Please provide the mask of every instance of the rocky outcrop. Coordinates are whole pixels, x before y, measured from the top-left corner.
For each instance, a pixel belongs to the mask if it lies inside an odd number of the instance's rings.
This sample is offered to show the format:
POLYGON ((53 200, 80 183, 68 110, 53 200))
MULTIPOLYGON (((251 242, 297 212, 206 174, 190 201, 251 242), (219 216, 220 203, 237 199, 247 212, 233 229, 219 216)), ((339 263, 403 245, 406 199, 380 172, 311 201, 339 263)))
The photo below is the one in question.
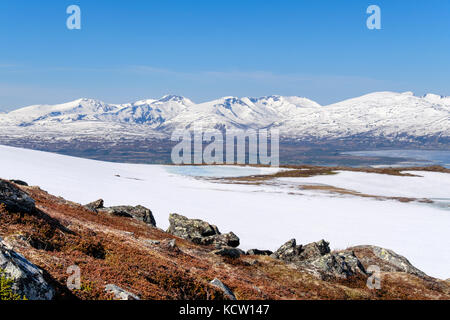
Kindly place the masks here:
POLYGON ((104 201, 103 199, 99 199, 95 201, 84 205, 85 208, 93 212, 97 213, 99 209, 103 209, 104 207, 104 201))
POLYGON ((188 219, 188 218, 178 214, 170 214, 169 219, 170 225, 167 232, 178 237, 189 240, 197 244, 206 245, 214 245, 218 247, 226 246, 235 248, 235 247, 239 246, 240 240, 234 233, 221 234, 217 226, 209 224, 209 223, 199 219, 188 219))
POLYGON ((224 296, 230 300, 237 300, 233 292, 225 285, 219 280, 216 278, 209 283, 222 291, 224 296))
POLYGON ((156 222, 151 210, 140 205, 136 206, 120 206, 104 207, 104 199, 99 199, 83 206, 90 211, 97 213, 101 212, 116 216, 131 218, 144 222, 156 228, 156 222))
POLYGON ((116 299, 121 300, 140 300, 140 298, 136 295, 117 286, 113 284, 109 284, 105 286, 105 291, 109 293, 112 293, 116 299))
POLYGON ((355 254, 364 266, 366 268, 371 265, 375 265, 379 267, 381 271, 388 272, 403 272, 415 275, 421 277, 426 277, 427 275, 422 271, 413 266, 405 257, 398 254, 391 250, 375 246, 365 245, 361 246, 357 246, 350 248, 355 254))
POLYGON ((251 249, 246 252, 246 255, 262 255, 269 256, 273 254, 273 252, 269 250, 268 250, 251 249))
POLYGON ((30 262, 23 256, 9 248, 0 238, 0 268, 7 277, 13 281, 13 285, 12 289, 17 295, 24 296, 29 300, 51 300, 55 293, 54 289, 45 281, 42 270, 30 262))
POLYGON ((308 244, 304 246, 296 244, 296 239, 291 239, 283 245, 275 252, 270 256, 274 258, 282 260, 288 262, 295 263, 299 263, 303 262, 307 260, 311 260, 316 259, 330 252, 329 243, 324 240, 308 244))
POLYGON ((358 274, 366 275, 366 271, 361 263, 352 251, 343 251, 345 252, 334 253, 330 253, 320 257, 312 261, 305 263, 307 266, 312 267, 320 276, 323 279, 330 276, 333 277, 346 279, 346 278, 354 276, 358 274))
POLYGON ((310 243, 306 245, 297 245, 295 239, 291 239, 279 248, 271 257, 291 263, 309 272, 322 278, 329 277, 346 278, 358 274, 366 274, 364 267, 353 252, 348 250, 335 253, 330 253, 329 243, 325 240, 321 240, 317 242, 310 243))
POLYGON ((35 202, 33 199, 11 182, 0 179, 0 204, 4 204, 7 210, 14 212, 27 213, 31 213, 35 208, 35 202))

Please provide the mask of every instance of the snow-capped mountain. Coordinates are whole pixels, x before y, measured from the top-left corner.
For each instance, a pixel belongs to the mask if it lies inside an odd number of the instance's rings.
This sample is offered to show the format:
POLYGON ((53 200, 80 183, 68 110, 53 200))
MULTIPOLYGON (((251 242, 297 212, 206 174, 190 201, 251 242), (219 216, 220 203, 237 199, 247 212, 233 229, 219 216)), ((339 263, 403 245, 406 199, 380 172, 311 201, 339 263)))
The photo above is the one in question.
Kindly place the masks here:
POLYGON ((88 132, 93 135, 114 137, 123 134, 146 135, 169 134, 175 129, 195 127, 229 129, 238 128, 243 129, 278 128, 284 137, 299 139, 334 139, 363 136, 402 138, 425 138, 429 137, 450 138, 450 98, 429 94, 419 98, 411 93, 378 92, 324 106, 306 98, 297 97, 271 96, 256 98, 245 98, 226 97, 211 101, 197 104, 184 97, 169 95, 156 100, 152 99, 123 104, 108 104, 94 99, 81 99, 59 105, 35 105, 0 115, 0 133, 4 135, 40 135, 64 133, 69 136, 88 132))

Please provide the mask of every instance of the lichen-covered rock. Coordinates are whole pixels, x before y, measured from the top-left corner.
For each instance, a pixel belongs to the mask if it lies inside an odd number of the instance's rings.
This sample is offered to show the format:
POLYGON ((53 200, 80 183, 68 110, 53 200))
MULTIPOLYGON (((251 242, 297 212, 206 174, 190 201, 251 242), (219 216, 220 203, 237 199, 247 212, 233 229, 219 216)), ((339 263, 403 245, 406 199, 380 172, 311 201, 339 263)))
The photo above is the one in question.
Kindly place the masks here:
POLYGON ((13 281, 13 285, 12 289, 17 295, 24 296, 29 300, 51 300, 55 293, 54 289, 46 282, 43 276, 43 270, 33 264, 20 254, 14 251, 10 248, 0 239, 0 269, 4 272, 7 277, 13 281))
POLYGON ((217 227, 199 219, 188 219, 187 217, 177 214, 172 213, 169 217, 169 221, 170 225, 167 231, 169 233, 184 239, 190 240, 199 244, 203 238, 215 235, 221 235, 217 227))
POLYGON ((296 244, 296 239, 291 239, 283 245, 275 252, 271 256, 274 258, 293 263, 298 263, 302 262, 306 260, 311 260, 316 259, 330 252, 329 243, 324 240, 308 244, 304 246, 296 244))
POLYGON ((104 201, 103 199, 99 199, 95 201, 84 205, 85 208, 93 212, 97 213, 99 209, 103 209, 104 207, 104 201))
POLYGON ((222 247, 222 248, 212 251, 212 253, 213 253, 220 256, 228 257, 234 259, 239 258, 240 256, 245 254, 245 252, 237 248, 227 247, 222 247))
POLYGON ((234 294, 231 289, 230 289, 224 284, 219 280, 216 278, 210 282, 210 284, 218 288, 222 291, 224 296, 230 300, 237 300, 234 294))
POLYGON ((117 286, 113 284, 108 284, 107 286, 106 284, 105 290, 106 292, 114 294, 114 297, 119 300, 140 300, 140 298, 136 295, 117 286))
POLYGON ((206 237, 202 238, 198 241, 198 244, 205 245, 214 245, 218 247, 225 246, 234 247, 238 247, 240 243, 240 238, 232 232, 230 232, 226 234, 220 234, 206 237))
POLYGON ((247 255, 262 255, 269 256, 273 254, 273 252, 269 250, 268 250, 251 249, 246 252, 247 255))
POLYGON ((421 277, 426 277, 427 275, 422 271, 413 266, 405 257, 398 254, 391 250, 375 246, 365 245, 361 246, 357 246, 350 248, 355 254, 361 262, 366 268, 371 265, 375 265, 379 267, 381 271, 388 272, 403 272, 415 275, 421 277))
POLYGON ((0 204, 4 204, 6 207, 6 209, 13 212, 28 213, 32 212, 35 208, 35 201, 27 194, 21 190, 11 182, 0 179, 0 204))
POLYGON ((351 277, 358 274, 366 275, 366 271, 361 263, 352 251, 345 251, 337 253, 330 253, 320 257, 315 260, 306 262, 304 263, 314 268, 324 277, 331 276, 331 277, 342 278, 347 279, 345 278, 351 277))
POLYGON ((294 263, 300 261, 299 258, 300 255, 302 250, 302 245, 297 245, 295 239, 291 239, 283 245, 271 255, 271 257, 288 262, 292 262, 294 263))
POLYGON ((144 222, 151 226, 156 227, 156 222, 151 210, 140 205, 136 206, 116 206, 104 208, 98 208, 97 211, 106 213, 111 215, 123 217, 133 218, 144 222))

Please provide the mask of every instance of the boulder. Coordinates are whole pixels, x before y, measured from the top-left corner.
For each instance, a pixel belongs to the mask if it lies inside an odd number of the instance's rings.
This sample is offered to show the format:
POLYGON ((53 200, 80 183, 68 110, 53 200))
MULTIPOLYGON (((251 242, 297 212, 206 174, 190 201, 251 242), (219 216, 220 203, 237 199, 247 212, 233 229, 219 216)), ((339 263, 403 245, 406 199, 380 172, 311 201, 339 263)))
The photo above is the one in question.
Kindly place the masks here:
POLYGON ((198 244, 205 245, 214 245, 217 247, 227 246, 232 247, 238 247, 240 243, 240 239, 232 232, 230 232, 226 234, 221 234, 200 238, 201 239, 197 241, 198 244))
POLYGON ((4 204, 8 211, 24 213, 31 213, 35 208, 35 201, 27 194, 21 190, 15 185, 11 182, 0 179, 0 204, 4 204))
POLYGON ((346 279, 355 275, 359 274, 366 275, 366 271, 361 263, 352 251, 345 251, 337 253, 330 253, 320 257, 315 260, 311 261, 304 262, 307 268, 312 267, 321 274, 323 278, 331 276, 337 278, 342 278, 346 279))
POLYGON ((321 241, 311 243, 304 246, 296 244, 296 239, 291 239, 283 245, 275 252, 270 257, 292 263, 300 263, 305 261, 312 260, 316 259, 330 252, 329 243, 324 240, 319 240, 321 241))
POLYGON ((12 289, 15 293, 25 297, 29 300, 50 300, 54 297, 55 291, 45 280, 43 274, 43 270, 33 264, 20 254, 14 251, 9 247, 0 239, 0 268, 7 277, 13 281, 12 289))
POLYGON ((137 206, 116 206, 105 208, 98 208, 97 211, 106 213, 111 215, 123 217, 132 218, 142 221, 156 228, 156 222, 152 213, 151 210, 139 205, 137 206))
POLYGON ((262 255, 269 256, 273 254, 273 252, 269 250, 268 250, 251 249, 246 252, 247 255, 262 255))
POLYGON ((221 256, 228 257, 234 259, 239 258, 240 256, 245 254, 245 252, 239 249, 231 247, 222 247, 222 248, 212 251, 213 254, 221 256))
POLYGON ((375 246, 365 245, 361 246, 357 246, 350 248, 355 254, 364 266, 366 269, 371 265, 375 265, 379 267, 381 271, 388 272, 403 272, 415 275, 421 277, 426 277, 427 275, 422 271, 413 266, 405 257, 398 254, 391 250, 375 246))
POLYGON ((190 240, 196 243, 200 243, 203 238, 216 235, 221 235, 217 227, 206 222, 198 219, 188 219, 188 218, 178 214, 170 214, 169 219, 170 226, 167 231, 169 233, 184 239, 190 240))
POLYGON ((233 292, 225 285, 219 280, 216 278, 209 283, 222 291, 224 296, 230 300, 237 300, 233 292))
POLYGON ((107 286, 106 284, 105 290, 106 292, 114 294, 114 297, 119 300, 140 300, 140 298, 136 295, 117 286, 113 284, 108 284, 107 286))
POLYGON ((97 213, 99 209, 103 209, 104 207, 104 200, 102 199, 100 199, 93 202, 89 203, 83 206, 87 209, 93 212, 97 213))

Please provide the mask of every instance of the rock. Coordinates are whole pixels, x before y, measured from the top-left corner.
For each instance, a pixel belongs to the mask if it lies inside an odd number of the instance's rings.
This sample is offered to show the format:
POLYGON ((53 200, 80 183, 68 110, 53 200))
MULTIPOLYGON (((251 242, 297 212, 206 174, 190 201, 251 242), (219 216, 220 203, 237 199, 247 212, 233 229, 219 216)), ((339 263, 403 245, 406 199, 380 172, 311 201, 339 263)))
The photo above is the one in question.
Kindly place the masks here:
POLYGON ((173 251, 179 251, 179 249, 176 244, 176 240, 174 239, 164 239, 161 243, 161 248, 167 249, 173 251))
POLYGON ((217 247, 227 246, 232 247, 238 247, 240 243, 240 239, 232 232, 228 232, 230 233, 210 236, 204 238, 200 238, 200 240, 196 240, 198 244, 205 245, 214 245, 217 247))
POLYGON ((273 254, 273 252, 269 250, 268 250, 251 249, 246 252, 247 255, 262 255, 269 256, 273 254))
POLYGON ((302 250, 302 245, 297 245, 295 239, 291 239, 280 247, 280 248, 271 255, 271 257, 277 259, 282 260, 288 262, 296 262, 300 261, 299 258, 300 255, 302 250))
POLYGON ((221 235, 217 227, 206 222, 198 219, 189 219, 181 215, 175 214, 170 214, 169 219, 170 225, 167 231, 169 233, 184 239, 190 240, 199 244, 203 238, 216 235, 221 235))
POLYGON ((109 293, 113 293, 116 299, 123 300, 140 300, 140 298, 136 295, 121 288, 113 284, 109 284, 105 286, 105 291, 109 293))
POLYGON ((20 254, 10 249, 0 238, 0 269, 4 272, 6 276, 14 282, 12 289, 15 293, 25 297, 29 300, 50 300, 54 297, 55 291, 45 280, 43 274, 43 270, 33 264, 20 254))
POLYGON ((224 296, 230 300, 237 300, 233 292, 225 285, 219 280, 216 278, 210 282, 210 284, 218 288, 223 292, 224 296))
POLYGON ((116 206, 105 208, 96 209, 99 212, 103 212, 111 215, 123 217, 133 218, 144 222, 156 228, 156 222, 152 213, 151 210, 139 205, 134 207, 132 206, 116 206))
POLYGON ((29 186, 28 183, 25 182, 25 181, 14 179, 10 180, 9 181, 11 182, 21 186, 29 186))
POLYGON ((301 256, 303 260, 307 260, 316 259, 329 253, 330 253, 329 242, 328 242, 324 240, 319 240, 321 241, 311 243, 304 246, 302 248, 301 256))
POLYGON ((145 243, 149 245, 159 245, 161 242, 157 240, 145 239, 144 242, 145 243))
POLYGON ((239 258, 240 256, 245 254, 245 252, 239 249, 231 247, 222 247, 222 248, 212 251, 214 254, 231 258, 236 259, 234 258, 239 258))
POLYGON ((381 271, 388 272, 403 272, 415 275, 421 277, 426 277, 427 275, 422 271, 413 266, 405 257, 398 254, 391 250, 375 246, 363 245, 365 246, 357 246, 350 248, 355 254, 364 266, 366 269, 371 265, 375 265, 379 267, 381 271))
POLYGON ((300 263, 304 261, 316 259, 330 252, 329 243, 324 240, 319 240, 321 241, 311 243, 304 246, 296 244, 296 239, 291 239, 279 248, 276 252, 271 255, 271 257, 292 263, 300 263))
POLYGON ((8 211, 24 213, 31 213, 35 208, 35 201, 31 197, 9 181, 1 180, 0 178, 0 204, 4 204, 8 211))
POLYGON ((102 199, 100 199, 93 202, 89 203, 83 206, 87 209, 93 212, 97 213, 98 211, 98 209, 100 209, 104 208, 104 200, 102 199))
POLYGON ((328 276, 347 279, 345 278, 351 277, 357 274, 366 275, 366 272, 363 266, 355 255, 352 251, 343 251, 345 252, 334 253, 330 253, 320 257, 315 260, 311 261, 303 262, 307 267, 311 266, 317 269, 318 272, 324 276, 328 276))

